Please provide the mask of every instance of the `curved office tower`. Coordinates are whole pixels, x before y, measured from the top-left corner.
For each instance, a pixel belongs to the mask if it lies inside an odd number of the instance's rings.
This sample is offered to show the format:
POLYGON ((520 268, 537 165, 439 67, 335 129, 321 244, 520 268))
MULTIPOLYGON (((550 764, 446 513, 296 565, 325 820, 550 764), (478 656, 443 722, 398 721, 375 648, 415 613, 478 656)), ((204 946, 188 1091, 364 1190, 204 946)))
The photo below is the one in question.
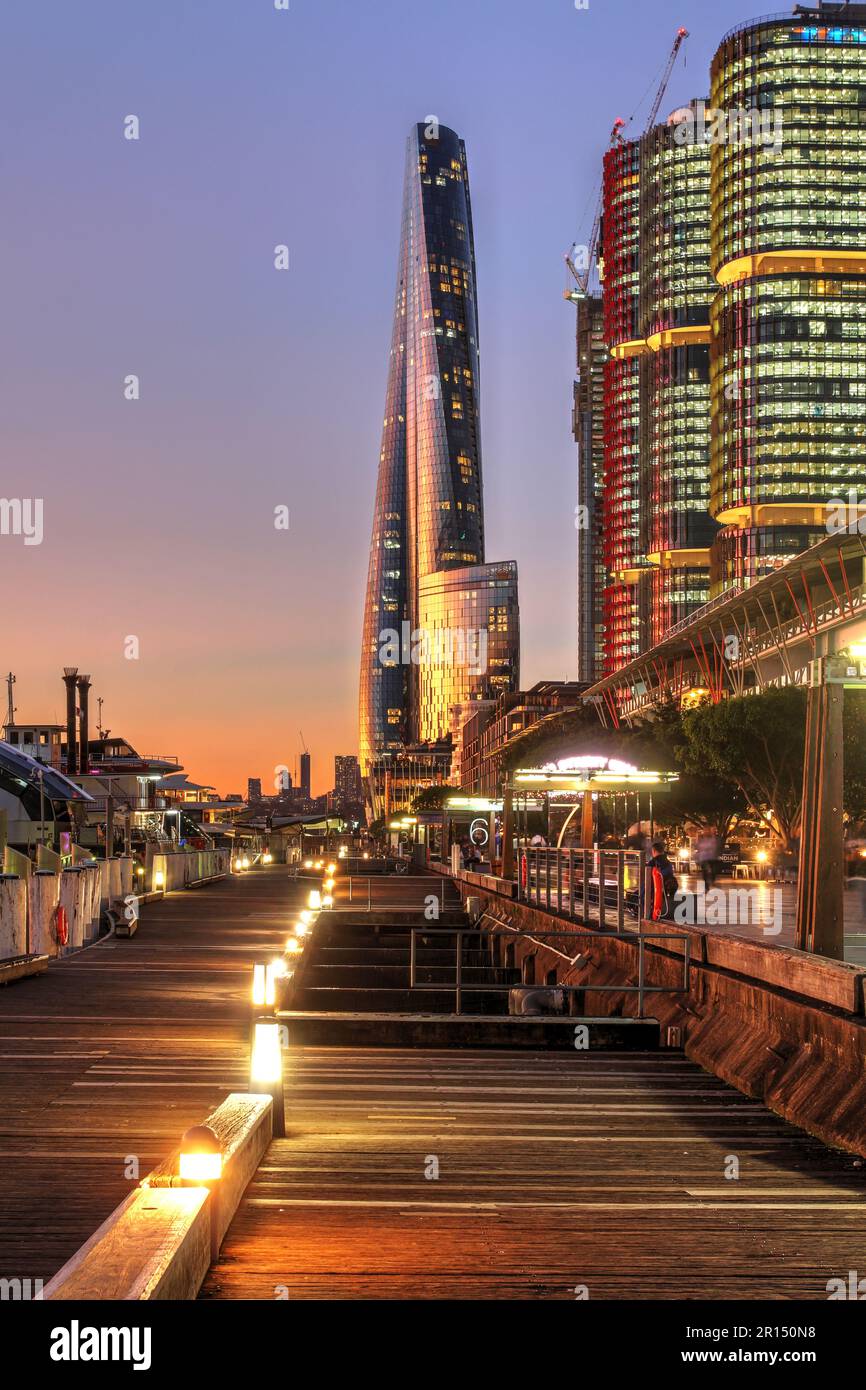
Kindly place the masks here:
POLYGON ((599 267, 603 291, 604 340, 611 353, 604 369, 604 466, 603 499, 604 530, 603 555, 608 576, 603 598, 605 674, 611 673, 638 655, 642 647, 642 577, 645 572, 640 536, 640 469, 639 446, 640 392, 640 355, 647 350, 639 325, 640 142, 622 141, 604 155, 602 221, 599 267))
POLYGON ((711 105, 725 115, 711 158, 711 267, 720 287, 711 312, 711 513, 722 526, 713 547, 713 592, 748 582, 826 534, 828 505, 863 486, 863 441, 866 388, 866 5, 807 7, 738 27, 724 38, 711 65, 711 105))
POLYGON ((673 113, 666 124, 653 126, 641 139, 640 176, 640 331, 648 349, 640 359, 641 544, 649 565, 646 645, 659 642, 670 628, 708 600, 710 548, 717 527, 709 516, 709 306, 716 288, 709 267, 710 148, 695 120, 699 102, 673 113))
POLYGON ((519 686, 519 616, 516 562, 504 562, 436 572, 420 580, 418 624, 427 645, 419 664, 418 731, 421 741, 436 741, 458 733, 455 721, 466 714, 466 707, 479 700, 494 700, 519 686))
MULTIPOLYGON (((427 737, 428 720, 421 717, 421 669, 411 653, 420 649, 411 637, 419 625, 421 587, 429 577, 484 564, 484 540, 479 411, 479 360, 474 245, 465 145, 455 132, 432 121, 414 126, 407 141, 401 238, 386 400, 369 566, 362 645, 359 735, 361 769, 366 777, 374 760, 427 737), (399 649, 382 634, 400 633, 399 649)), ((444 627, 459 629, 462 611, 450 616, 444 627)))

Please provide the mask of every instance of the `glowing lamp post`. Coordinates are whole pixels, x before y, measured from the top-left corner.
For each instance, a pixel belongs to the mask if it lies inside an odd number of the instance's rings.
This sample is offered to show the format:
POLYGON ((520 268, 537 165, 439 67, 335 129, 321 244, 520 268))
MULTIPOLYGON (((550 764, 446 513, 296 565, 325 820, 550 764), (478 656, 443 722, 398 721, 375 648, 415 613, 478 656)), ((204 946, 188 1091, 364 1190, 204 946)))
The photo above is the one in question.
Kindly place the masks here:
POLYGON ((276 1002, 276 980, 283 975, 282 961, 272 961, 254 963, 251 999, 254 1008, 272 1010, 276 1002))
POLYGON ((202 1125, 190 1128, 183 1136, 180 1149, 179 1174, 182 1183, 207 1187, 210 1193, 211 1260, 216 1261, 219 1256, 219 1185, 222 1174, 222 1155, 220 1143, 214 1131, 208 1126, 202 1125))
POLYGON ((283 1087, 282 1054, 280 1040, 280 1026, 272 1019, 262 1019, 255 1022, 250 1057, 250 1092, 254 1094, 269 1094, 273 1101, 273 1136, 280 1138, 285 1137, 285 1112, 283 1087))

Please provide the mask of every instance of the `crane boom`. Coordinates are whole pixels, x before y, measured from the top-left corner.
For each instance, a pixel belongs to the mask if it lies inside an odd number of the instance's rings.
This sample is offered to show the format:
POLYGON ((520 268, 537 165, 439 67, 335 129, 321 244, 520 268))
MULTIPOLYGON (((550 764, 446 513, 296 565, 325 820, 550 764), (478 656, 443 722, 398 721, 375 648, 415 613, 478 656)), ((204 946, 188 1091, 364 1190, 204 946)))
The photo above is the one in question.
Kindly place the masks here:
POLYGON ((677 57, 682 44, 689 34, 685 27, 679 27, 675 39, 645 127, 645 132, 652 128, 654 124, 677 57))
MULTIPOLYGON (((579 267, 575 264, 574 245, 565 256, 565 262, 576 284, 576 289, 565 288, 564 298, 575 303, 587 297, 592 265, 596 253, 599 235, 602 206, 602 190, 599 186, 595 213, 589 240, 586 249, 586 265, 579 267)), ((651 108, 645 131, 651 129, 655 121, 681 46, 690 33, 686 28, 679 27, 651 108)), ((609 145, 613 146, 622 141, 622 132, 628 123, 619 117, 614 123, 610 134, 609 145)))

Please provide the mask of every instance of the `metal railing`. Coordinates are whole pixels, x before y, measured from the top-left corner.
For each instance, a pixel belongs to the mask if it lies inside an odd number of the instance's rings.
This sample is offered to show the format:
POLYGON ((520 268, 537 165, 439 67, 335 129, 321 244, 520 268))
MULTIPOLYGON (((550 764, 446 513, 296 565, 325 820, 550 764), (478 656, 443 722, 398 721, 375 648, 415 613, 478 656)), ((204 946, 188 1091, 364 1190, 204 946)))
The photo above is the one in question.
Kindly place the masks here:
MULTIPOLYGON (((566 993, 604 992, 637 994, 637 1018, 644 1019, 644 1002, 647 994, 662 993, 688 993, 691 941, 687 932, 665 931, 647 931, 636 936, 632 933, 610 932, 589 928, 576 932, 522 932, 501 924, 496 927, 468 926, 464 928, 411 928, 410 933, 410 989, 429 992, 453 988, 455 993, 455 1014, 462 1015, 462 1001, 464 988, 471 992, 500 991, 516 988, 559 989, 566 993), (528 983, 510 986, 477 982, 465 985, 463 975, 463 943, 466 938, 509 938, 540 945, 549 940, 574 940, 586 942, 587 937, 603 936, 605 940, 618 939, 625 940, 638 948, 638 983, 596 984, 586 982, 576 985, 528 983), (683 945, 683 981, 679 987, 646 985, 645 942, 675 940, 683 945), (418 951, 417 940, 419 936, 433 939, 444 938, 455 939, 454 984, 418 983, 418 951)), ((581 952, 573 956, 557 951, 573 964, 580 960, 581 952)))
MULTIPOLYGON (((350 875, 346 878, 337 880, 337 891, 343 884, 348 883, 348 902, 354 906, 363 905, 368 912, 378 908, 404 907, 408 910, 421 910, 425 905, 425 899, 431 895, 431 886, 438 881, 429 874, 382 876, 366 876, 350 875), (416 884, 420 881, 428 890, 419 903, 406 900, 405 886, 409 881, 416 884), (396 893, 387 891, 392 887, 403 890, 396 893), (374 882, 377 892, 373 894, 374 882)), ((440 875, 439 880, 439 908, 444 911, 446 906, 446 885, 451 881, 440 875)), ((459 894, 455 888, 453 896, 453 907, 460 907, 459 894)))
POLYGON ((518 899, 582 922, 597 921, 601 929, 610 924, 620 932, 625 930, 627 917, 638 923, 642 898, 643 854, 638 850, 527 847, 518 851, 517 862, 518 899))

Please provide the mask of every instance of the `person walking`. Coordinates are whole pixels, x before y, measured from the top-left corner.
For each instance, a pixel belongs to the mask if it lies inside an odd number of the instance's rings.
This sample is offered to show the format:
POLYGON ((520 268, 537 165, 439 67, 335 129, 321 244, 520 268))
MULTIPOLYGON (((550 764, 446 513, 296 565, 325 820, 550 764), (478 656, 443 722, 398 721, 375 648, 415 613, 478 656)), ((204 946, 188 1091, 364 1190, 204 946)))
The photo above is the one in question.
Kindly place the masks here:
POLYGON ((696 843, 694 858, 702 875, 705 890, 709 891, 714 885, 718 872, 719 840, 715 830, 707 830, 700 835, 696 843))

